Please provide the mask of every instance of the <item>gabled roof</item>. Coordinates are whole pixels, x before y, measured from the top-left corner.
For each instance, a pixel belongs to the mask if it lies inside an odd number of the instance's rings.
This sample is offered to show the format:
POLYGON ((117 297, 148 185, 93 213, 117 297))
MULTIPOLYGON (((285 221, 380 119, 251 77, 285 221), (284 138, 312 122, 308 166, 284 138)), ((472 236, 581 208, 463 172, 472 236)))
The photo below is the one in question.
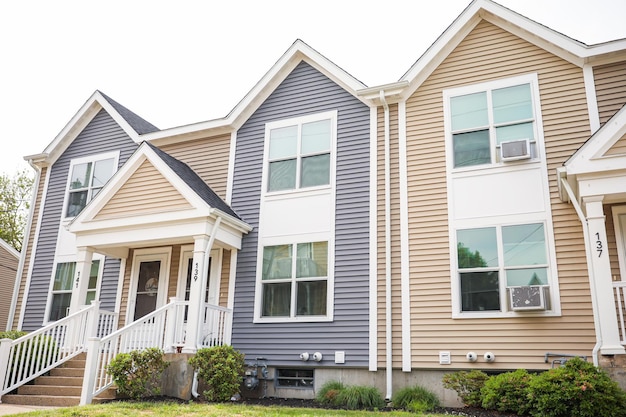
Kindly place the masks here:
POLYGON ((95 116, 100 110, 104 109, 119 125, 128 135, 132 140, 138 143, 141 142, 140 135, 158 131, 158 128, 99 91, 95 91, 55 138, 46 148, 42 153, 33 155, 25 156, 24 160, 32 160, 36 162, 50 165, 54 163, 58 158, 69 146, 95 116))
POLYGON ((217 134, 234 131, 243 125, 247 120, 293 70, 297 65, 304 61, 319 71, 365 103, 370 104, 356 94, 357 90, 364 89, 365 85, 298 38, 263 77, 233 109, 226 117, 173 128, 151 133, 144 136, 144 139, 158 144, 167 143, 174 137, 183 137, 196 136, 205 131, 210 130, 217 134))
POLYGON ((18 260, 20 256, 20 252, 18 251, 12 246, 5 241, 5 240, 0 238, 0 247, 13 256, 18 260))
POLYGON ((397 101, 405 100, 413 94, 417 89, 476 26, 481 20, 485 20, 506 30, 523 39, 580 67, 586 64, 597 62, 606 63, 626 57, 626 39, 612 41, 590 46, 562 34, 534 21, 490 0, 473 0, 457 18, 436 40, 405 74, 400 79, 397 83, 367 89, 360 92, 361 96, 376 100, 380 91, 384 90, 387 97, 397 101))
POLYGON ((573 175, 604 171, 621 170, 626 170, 626 155, 606 155, 607 151, 619 140, 626 135, 626 104, 614 115, 581 146, 564 164, 568 175, 573 175))

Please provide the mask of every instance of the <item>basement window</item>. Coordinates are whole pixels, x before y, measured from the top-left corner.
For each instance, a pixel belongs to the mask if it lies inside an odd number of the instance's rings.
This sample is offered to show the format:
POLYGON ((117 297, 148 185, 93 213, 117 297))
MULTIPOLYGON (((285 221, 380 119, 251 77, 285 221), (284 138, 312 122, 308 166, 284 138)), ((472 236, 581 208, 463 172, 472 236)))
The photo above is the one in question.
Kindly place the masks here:
POLYGON ((313 389, 314 383, 314 369, 276 369, 276 380, 275 384, 277 388, 290 388, 313 389))

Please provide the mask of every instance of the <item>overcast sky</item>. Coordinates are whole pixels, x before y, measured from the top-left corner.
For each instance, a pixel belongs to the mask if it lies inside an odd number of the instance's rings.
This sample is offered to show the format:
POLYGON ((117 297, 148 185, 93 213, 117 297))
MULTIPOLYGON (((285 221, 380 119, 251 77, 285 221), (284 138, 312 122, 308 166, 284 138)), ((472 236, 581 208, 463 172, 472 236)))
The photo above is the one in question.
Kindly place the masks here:
MULTIPOLYGON (((296 39, 300 39, 368 86, 373 86, 397 81, 464 9, 470 0, 376 0, 208 0, 204 1, 118 0, 97 1, 79 0, 0 0, 0 144, 0 172, 11 175, 26 166, 22 157, 42 152, 97 88, 161 129, 223 117, 246 95, 296 39)), ((499 0, 500 4, 588 45, 626 37, 626 0, 499 0)))

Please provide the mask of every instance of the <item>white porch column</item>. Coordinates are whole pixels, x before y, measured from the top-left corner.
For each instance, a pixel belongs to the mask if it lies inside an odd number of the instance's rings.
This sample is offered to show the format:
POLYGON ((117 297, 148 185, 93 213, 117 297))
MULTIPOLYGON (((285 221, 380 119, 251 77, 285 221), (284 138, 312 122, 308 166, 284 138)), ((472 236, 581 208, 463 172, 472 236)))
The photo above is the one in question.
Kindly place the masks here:
POLYGON ((93 253, 93 249, 85 247, 79 247, 77 251, 77 258, 71 299, 69 313, 71 314, 79 310, 81 306, 85 305, 85 301, 88 289, 93 253))
POLYGON ((620 342, 612 282, 607 240, 605 217, 602 204, 603 196, 597 197, 587 197, 583 199, 586 215, 589 241, 586 243, 591 261, 590 270, 590 285, 592 293, 592 300, 595 305, 594 311, 599 315, 595 318, 596 328, 601 343, 600 353, 605 355, 620 354, 626 353, 620 342))
POLYGON ((202 320, 204 304, 204 297, 206 285, 208 265, 208 251, 211 240, 208 235, 194 236, 194 242, 193 261, 190 288, 185 344, 182 350, 183 353, 195 353, 197 349, 197 343, 200 327, 202 320))

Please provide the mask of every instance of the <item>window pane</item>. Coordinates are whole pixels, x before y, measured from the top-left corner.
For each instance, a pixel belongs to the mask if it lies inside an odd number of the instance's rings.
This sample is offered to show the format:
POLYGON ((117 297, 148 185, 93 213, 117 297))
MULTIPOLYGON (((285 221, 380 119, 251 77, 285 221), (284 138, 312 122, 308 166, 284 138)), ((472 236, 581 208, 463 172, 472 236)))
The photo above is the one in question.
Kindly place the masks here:
POLYGON ((263 284, 263 295, 262 316, 283 316, 290 317, 291 289, 291 283, 276 283, 272 284, 263 284))
POLYGON ((531 268, 527 269, 522 269, 506 270, 507 286, 517 286, 540 285, 548 285, 547 268, 531 268))
POLYGON ((302 124, 302 137, 301 154, 307 154, 323 152, 328 152, 330 149, 331 125, 331 121, 329 119, 308 123, 302 124))
POLYGON ((462 311, 487 311, 500 310, 499 290, 498 277, 498 272, 494 271, 482 272, 460 273, 461 287, 462 311))
POLYGON ((283 161, 271 162, 269 168, 269 172, 268 191, 276 191, 295 188, 296 178, 296 159, 288 160, 283 161))
POLYGON ((468 268, 493 267, 498 267, 498 259, 496 233, 495 228, 482 228, 478 229, 457 230, 457 247, 458 265, 459 269, 468 268))
POLYGON ((289 126, 284 128, 272 129, 270 133, 269 159, 281 159, 296 156, 297 148, 297 140, 298 126, 289 126))
POLYGON ((86 163, 82 164, 78 164, 73 166, 72 173, 70 180, 70 189, 74 189, 85 188, 89 186, 89 181, 91 174, 91 163, 86 163))
POLYGON ((90 273, 88 288, 91 289, 96 289, 98 277, 99 269, 99 260, 95 260, 97 261, 93 261, 91 266, 90 273))
POLYGON ((518 120, 533 119, 532 101, 529 83, 516 86, 493 90, 492 94, 493 106, 494 123, 499 124, 518 120))
POLYGON ((91 291, 87 291, 85 303, 85 305, 91 305, 91 301, 95 300, 96 292, 95 290, 89 290, 91 291))
POLYGON ((75 263, 71 262, 69 263, 61 263, 57 264, 56 272, 54 281, 53 286, 53 291, 71 291, 74 276, 75 268, 75 263))
POLYGON ((502 235, 504 255, 504 266, 510 266, 537 265, 543 265, 547 264, 547 260, 544 229, 543 223, 535 224, 508 226, 502 228, 502 235))
POLYGON ((58 320, 67 316, 69 306, 70 306, 71 297, 71 293, 64 293, 60 294, 54 294, 53 296, 52 303, 49 320, 54 321, 58 320))
POLYGON ((106 159, 95 162, 94 168, 94 172, 92 186, 95 187, 102 187, 110 178, 113 174, 114 170, 114 158, 106 159))
POLYGON ((320 185, 325 185, 329 184, 330 178, 330 155, 326 154, 302 158, 301 177, 301 187, 308 187, 320 185))
POLYGON ((326 279, 321 281, 312 281, 298 282, 297 287, 297 316, 320 315, 326 315, 327 293, 327 283, 326 279))
POLYGON ((297 245, 297 269, 296 276, 297 278, 310 277, 323 277, 327 276, 328 252, 328 246, 327 242, 317 242, 313 243, 302 243, 297 245))
POLYGON ((490 140, 488 130, 482 130, 480 131, 452 135, 453 136, 454 167, 460 167, 491 163, 490 140))
POLYGON ((81 191, 79 192, 73 192, 69 193, 68 200, 67 217, 73 217, 78 215, 82 210, 86 206, 87 200, 88 191, 81 191))
POLYGON ((263 263, 262 280, 283 279, 292 278, 292 245, 279 245, 277 246, 272 246, 264 247, 263 254, 263 263))
POLYGON ((450 99, 452 126, 452 130, 455 131, 487 126, 489 124, 487 108, 487 100, 486 91, 472 94, 454 97, 450 99))
POLYGON ((534 140, 534 135, 533 122, 524 123, 500 127, 496 127, 496 131, 497 143, 500 144, 501 142, 520 139, 525 139, 534 140))

